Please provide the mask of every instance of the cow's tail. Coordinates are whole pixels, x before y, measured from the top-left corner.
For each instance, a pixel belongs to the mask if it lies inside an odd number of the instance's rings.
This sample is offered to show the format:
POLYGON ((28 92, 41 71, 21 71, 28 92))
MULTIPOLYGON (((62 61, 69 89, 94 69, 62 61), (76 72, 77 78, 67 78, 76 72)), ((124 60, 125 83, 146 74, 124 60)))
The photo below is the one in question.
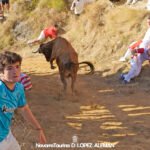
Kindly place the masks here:
POLYGON ((77 64, 80 64, 78 65, 83 64, 87 64, 90 68, 90 72, 89 73, 93 74, 95 69, 93 64, 91 62, 87 61, 84 61, 77 64))

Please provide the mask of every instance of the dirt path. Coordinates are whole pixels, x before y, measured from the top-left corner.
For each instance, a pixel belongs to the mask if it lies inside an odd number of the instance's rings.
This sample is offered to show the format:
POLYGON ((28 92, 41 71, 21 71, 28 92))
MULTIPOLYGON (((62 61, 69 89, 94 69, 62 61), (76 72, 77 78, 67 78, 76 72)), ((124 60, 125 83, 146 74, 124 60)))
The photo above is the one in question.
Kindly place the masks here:
MULTIPOLYGON (((144 72, 143 74, 146 78, 140 78, 132 84, 128 85, 122 85, 118 80, 118 74, 110 75, 112 76, 102 77, 102 72, 96 71, 95 75, 89 75, 79 74, 76 87, 77 87, 77 92, 75 96, 72 96, 69 90, 66 96, 62 95, 61 90, 62 87, 57 70, 55 71, 51 71, 48 64, 45 60, 43 56, 38 57, 26 58, 24 60, 23 67, 23 71, 27 72, 31 76, 33 84, 33 88, 27 95, 28 102, 32 110, 44 129, 49 144, 56 143, 72 143, 72 137, 76 134, 79 143, 102 143, 106 142, 114 144, 116 148, 108 148, 106 149, 127 150, 149 150, 150 136, 150 105, 149 96, 150 88, 149 90, 150 81, 148 84, 148 77, 150 72, 144 72)), ((35 148, 36 137, 37 133, 29 126, 24 122, 20 115, 16 115, 16 118, 13 124, 13 132, 19 141, 23 150, 41 149, 39 148, 35 148)), ((89 148, 62 148, 61 149, 76 150, 83 149, 87 150, 89 148)), ((104 148, 92 148, 92 150, 102 149, 104 148)), ((54 150, 55 148, 44 148, 54 150)))

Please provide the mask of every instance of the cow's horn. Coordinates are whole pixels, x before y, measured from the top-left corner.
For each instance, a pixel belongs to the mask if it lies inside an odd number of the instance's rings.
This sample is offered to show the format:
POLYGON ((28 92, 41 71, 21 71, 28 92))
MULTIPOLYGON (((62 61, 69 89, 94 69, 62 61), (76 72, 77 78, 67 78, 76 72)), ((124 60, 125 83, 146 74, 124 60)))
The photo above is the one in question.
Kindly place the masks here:
POLYGON ((38 48, 36 51, 32 51, 32 53, 37 53, 38 52, 38 48))

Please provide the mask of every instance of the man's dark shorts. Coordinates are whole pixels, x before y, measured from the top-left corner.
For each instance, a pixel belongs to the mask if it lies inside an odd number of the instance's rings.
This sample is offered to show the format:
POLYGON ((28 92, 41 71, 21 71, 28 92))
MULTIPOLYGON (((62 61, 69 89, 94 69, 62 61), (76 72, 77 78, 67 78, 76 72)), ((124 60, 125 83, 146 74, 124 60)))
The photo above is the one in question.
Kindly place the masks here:
POLYGON ((2 4, 4 5, 5 4, 9 4, 9 0, 2 0, 2 4))

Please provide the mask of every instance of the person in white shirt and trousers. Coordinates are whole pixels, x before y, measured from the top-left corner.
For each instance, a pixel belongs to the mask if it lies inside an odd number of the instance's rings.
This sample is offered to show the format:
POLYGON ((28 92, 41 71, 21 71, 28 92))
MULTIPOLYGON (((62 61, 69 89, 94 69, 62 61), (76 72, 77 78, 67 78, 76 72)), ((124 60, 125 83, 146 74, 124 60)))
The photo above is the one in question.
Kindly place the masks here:
MULTIPOLYGON (((150 15, 147 19, 147 23, 148 27, 147 32, 146 31, 145 35, 143 39, 138 41, 139 43, 138 48, 142 48, 147 49, 148 47, 149 44, 150 46, 150 15)), ((122 62, 127 60, 128 57, 132 55, 131 54, 132 49, 130 47, 135 43, 131 43, 131 44, 123 57, 121 57, 119 61, 123 61, 122 62)))
POLYGON ((78 16, 83 12, 85 4, 90 3, 95 1, 93 0, 74 0, 72 3, 70 10, 75 12, 73 13, 78 16))

